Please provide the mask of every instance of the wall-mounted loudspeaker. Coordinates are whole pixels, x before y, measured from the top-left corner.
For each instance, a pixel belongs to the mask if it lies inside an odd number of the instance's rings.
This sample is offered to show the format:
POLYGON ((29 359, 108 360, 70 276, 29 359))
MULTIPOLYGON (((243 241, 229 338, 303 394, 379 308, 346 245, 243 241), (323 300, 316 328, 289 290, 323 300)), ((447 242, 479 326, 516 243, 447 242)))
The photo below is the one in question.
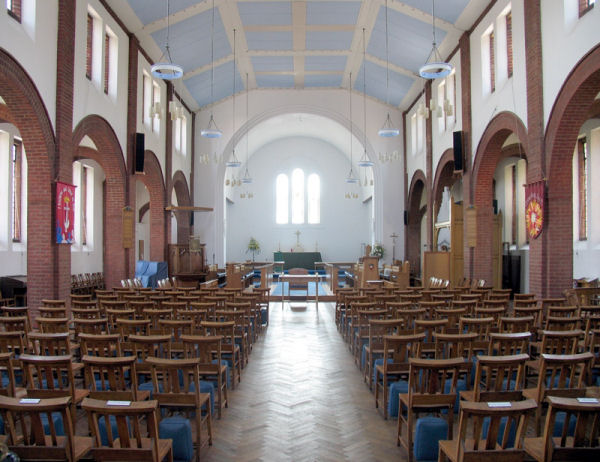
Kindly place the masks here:
POLYGON ((453 134, 453 141, 454 163, 454 171, 463 171, 463 131, 455 131, 453 134))
POLYGON ((135 172, 144 173, 144 162, 145 142, 145 138, 143 133, 135 133, 135 172))
POLYGON ((405 226, 408 225, 408 212, 406 209, 404 212, 404 224, 405 226))

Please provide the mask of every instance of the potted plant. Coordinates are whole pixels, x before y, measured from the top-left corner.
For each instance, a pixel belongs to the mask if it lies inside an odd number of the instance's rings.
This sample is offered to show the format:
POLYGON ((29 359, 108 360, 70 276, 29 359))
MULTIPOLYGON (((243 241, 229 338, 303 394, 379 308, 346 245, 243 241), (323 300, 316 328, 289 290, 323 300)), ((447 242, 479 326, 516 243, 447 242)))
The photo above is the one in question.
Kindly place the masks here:
POLYGON ((252 254, 252 260, 254 263, 255 255, 260 253, 260 245, 256 239, 252 237, 251 237, 247 247, 247 252, 245 253, 251 252, 252 254))
POLYGON ((383 258, 384 254, 385 251, 383 246, 379 243, 375 243, 372 249, 371 256, 375 256, 380 258, 381 259, 383 258))

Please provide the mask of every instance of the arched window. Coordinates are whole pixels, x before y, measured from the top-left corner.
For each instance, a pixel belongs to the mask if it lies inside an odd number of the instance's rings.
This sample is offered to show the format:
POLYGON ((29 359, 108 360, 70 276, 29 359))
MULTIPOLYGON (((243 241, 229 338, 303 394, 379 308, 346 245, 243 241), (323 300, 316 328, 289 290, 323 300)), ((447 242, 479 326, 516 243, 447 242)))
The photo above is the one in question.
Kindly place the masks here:
POLYGON ((289 210, 288 206, 289 200, 289 185, 288 176, 284 174, 279 174, 276 179, 276 224, 288 224, 289 210))
POLYGON ((311 174, 308 176, 307 185, 308 209, 308 224, 320 224, 320 179, 319 175, 315 174, 311 174))
POLYGON ((292 224, 300 224, 304 223, 304 172, 300 169, 294 169, 292 173, 292 201, 291 205, 292 213, 292 224))

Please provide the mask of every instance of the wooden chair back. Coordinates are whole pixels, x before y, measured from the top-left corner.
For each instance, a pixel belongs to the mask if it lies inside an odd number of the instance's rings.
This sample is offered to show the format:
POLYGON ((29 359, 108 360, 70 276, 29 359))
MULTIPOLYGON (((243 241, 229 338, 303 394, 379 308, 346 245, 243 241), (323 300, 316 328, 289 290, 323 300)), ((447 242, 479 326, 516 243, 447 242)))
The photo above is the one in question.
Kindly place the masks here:
POLYGON ((84 307, 86 308, 76 307, 71 307, 71 313, 73 319, 98 319, 102 317, 101 309, 95 307, 95 303, 93 308, 84 307))
POLYGON ((42 303, 41 307, 57 307, 62 308, 66 307, 66 301, 63 299, 42 299, 41 302, 42 303))
POLYGON ((532 316, 512 317, 506 316, 502 316, 499 320, 499 333, 510 333, 529 332, 533 332, 535 329, 535 324, 534 326, 535 318, 532 316))
POLYGON ((503 333, 491 333, 489 347, 487 354, 490 356, 504 356, 517 355, 528 351, 528 346, 532 336, 531 332, 525 331, 527 332, 503 333))
POLYGON ((69 319, 66 317, 37 317, 36 322, 40 332, 47 333, 54 333, 69 332, 69 319))
POLYGON ((59 397, 47 399, 41 399, 36 403, 22 403, 18 398, 0 396, 0 414, 5 424, 8 449, 24 460, 69 461, 75 462, 90 451, 92 444, 92 438, 74 436, 74 426, 70 411, 71 397, 59 397), (65 436, 58 435, 56 426, 54 423, 56 414, 61 416, 65 436), (47 421, 47 430, 43 427, 47 421))
POLYGON ((589 351, 584 353, 561 355, 541 353, 541 363, 536 390, 536 399, 540 404, 548 396, 562 396, 569 397, 581 395, 581 391, 585 389, 589 375, 590 375, 593 356, 589 351))
POLYGON ((440 461, 445 460, 444 456, 450 456, 451 460, 458 462, 493 461, 510 462, 523 461, 524 456, 523 443, 529 415, 538 406, 533 399, 515 402, 510 402, 510 407, 490 407, 487 402, 462 402, 460 407, 459 428, 456 440, 451 442, 440 441, 440 461), (512 428, 516 429, 514 433, 514 444, 509 446, 512 428), (484 425, 485 420, 488 424, 484 425))
POLYGON ((5 332, 20 331, 27 333, 31 330, 28 316, 0 316, 0 330, 5 332))
POLYGON ((16 393, 16 384, 14 371, 13 364, 14 354, 11 352, 0 352, 0 370, 2 374, 3 379, 5 378, 8 380, 0 380, 0 395, 5 396, 14 397, 16 393))
POLYGON ((409 358, 420 358, 422 345, 426 336, 423 332, 419 334, 399 335, 390 335, 384 336, 383 363, 383 375, 400 371, 408 371, 409 363, 409 358), (391 358, 391 362, 387 361, 391 358))
MULTIPOLYGON (((412 408, 416 406, 431 409, 453 409, 456 400, 457 392, 457 383, 460 374, 465 365, 465 360, 461 357, 449 359, 431 359, 409 358, 408 407, 412 408)), ((450 415, 454 413, 449 411, 450 415)))
POLYGON ((112 330, 119 333, 124 341, 128 341, 129 335, 150 335, 152 322, 150 319, 144 318, 138 319, 118 318, 115 320, 116 328, 112 330))
POLYGON ((435 346, 435 359, 449 359, 458 357, 462 357, 470 364, 476 353, 476 347, 479 337, 478 333, 460 333, 456 334, 439 333, 434 334, 435 346))
POLYGON ((568 355, 577 353, 579 344, 579 339, 584 337, 584 332, 580 330, 550 331, 544 330, 540 332, 542 336, 541 353, 560 355, 568 355))
POLYGON ((87 398, 82 402, 82 407, 87 412, 95 442, 92 452, 95 461, 113 461, 120 460, 161 462, 166 455, 172 460, 172 440, 160 440, 158 433, 158 404, 157 400, 145 401, 135 401, 126 406, 111 405, 106 401, 87 398), (106 422, 110 418, 115 420, 117 432, 113 433, 112 425, 100 424, 100 418, 106 422), (105 427, 105 434, 108 444, 104 445, 102 441, 101 426, 105 427))
POLYGON ((138 400, 138 392, 136 367, 136 360, 135 356, 107 357, 83 355, 82 360, 84 365, 86 385, 91 389, 90 397, 96 399, 129 400, 138 400))
POLYGON ((29 334, 29 340, 32 347, 32 353, 36 355, 49 356, 71 355, 70 335, 68 332, 52 333, 33 332, 29 334))
POLYGON ((109 327, 108 318, 96 318, 86 319, 78 318, 73 320, 73 322, 75 333, 75 338, 78 338, 81 333, 100 334, 109 334, 109 327))
POLYGON ((82 333, 77 337, 80 343, 81 353, 82 355, 106 357, 122 356, 122 351, 121 347, 122 343, 122 337, 118 334, 94 334, 82 333))
POLYGON ((574 398, 566 398, 551 396, 547 397, 549 408, 546 418, 543 436, 543 445, 528 444, 530 440, 525 438, 525 448, 529 455, 539 460, 550 461, 558 460, 585 461, 595 461, 600 459, 600 444, 599 440, 600 420, 600 404, 597 399, 596 402, 581 402, 574 398), (557 413, 565 413, 566 417, 557 428, 557 413), (571 418, 575 418, 575 429, 573 435, 569 431, 571 418), (553 437, 554 433, 560 436, 553 437))
POLYGON ((476 367, 473 394, 473 401, 517 401, 522 399, 522 392, 525 382, 525 363, 529 358, 529 354, 523 354, 504 356, 479 356, 476 367))
POLYGON ((47 318, 68 318, 67 308, 63 306, 61 307, 55 307, 53 306, 49 307, 45 307, 43 306, 38 309, 38 313, 40 317, 47 318))

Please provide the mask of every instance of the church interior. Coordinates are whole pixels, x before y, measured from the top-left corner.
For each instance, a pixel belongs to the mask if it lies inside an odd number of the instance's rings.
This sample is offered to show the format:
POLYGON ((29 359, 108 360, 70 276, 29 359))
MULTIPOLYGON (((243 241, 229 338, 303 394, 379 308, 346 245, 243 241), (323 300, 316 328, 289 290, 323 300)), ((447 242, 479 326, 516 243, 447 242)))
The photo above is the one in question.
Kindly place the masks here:
POLYGON ((0 460, 338 461, 345 460, 467 461, 497 458, 508 461, 598 460, 600 453, 600 208, 600 5, 594 0, 5 0, 0 7, 0 165, 0 297, 0 460))

